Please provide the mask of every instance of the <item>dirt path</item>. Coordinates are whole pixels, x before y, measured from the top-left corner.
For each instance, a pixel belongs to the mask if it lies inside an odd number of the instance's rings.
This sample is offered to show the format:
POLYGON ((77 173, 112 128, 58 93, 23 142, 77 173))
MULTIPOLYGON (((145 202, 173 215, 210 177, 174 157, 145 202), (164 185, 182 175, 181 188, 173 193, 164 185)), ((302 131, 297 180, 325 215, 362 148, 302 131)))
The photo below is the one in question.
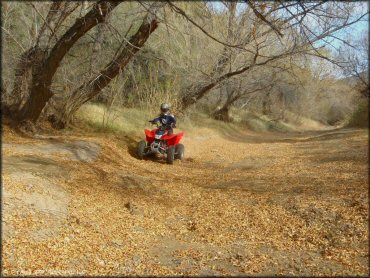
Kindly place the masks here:
POLYGON ((368 134, 361 130, 339 130, 304 134, 263 134, 247 133, 218 135, 213 133, 206 137, 184 137, 187 160, 170 166, 160 159, 139 161, 134 156, 134 141, 129 138, 76 138, 67 142, 63 138, 33 142, 5 135, 3 141, 3 225, 3 269, 5 275, 33 274, 94 275, 239 275, 368 275, 368 134))

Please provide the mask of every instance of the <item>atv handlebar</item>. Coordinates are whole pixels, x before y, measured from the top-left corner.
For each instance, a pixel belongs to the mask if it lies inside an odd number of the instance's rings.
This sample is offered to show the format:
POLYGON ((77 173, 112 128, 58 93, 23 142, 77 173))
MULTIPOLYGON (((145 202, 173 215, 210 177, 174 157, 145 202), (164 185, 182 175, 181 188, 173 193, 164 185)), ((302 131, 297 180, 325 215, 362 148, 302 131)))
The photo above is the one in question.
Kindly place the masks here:
POLYGON ((154 122, 155 121, 150 120, 149 123, 153 124, 157 124, 156 125, 158 128, 160 126, 158 121, 154 122))
MULTIPOLYGON (((148 122, 152 124, 156 124, 157 127, 160 127, 160 122, 158 121, 155 122, 151 120, 149 121, 148 122)), ((175 123, 171 123, 171 127, 174 128, 176 128, 176 124, 175 123)))

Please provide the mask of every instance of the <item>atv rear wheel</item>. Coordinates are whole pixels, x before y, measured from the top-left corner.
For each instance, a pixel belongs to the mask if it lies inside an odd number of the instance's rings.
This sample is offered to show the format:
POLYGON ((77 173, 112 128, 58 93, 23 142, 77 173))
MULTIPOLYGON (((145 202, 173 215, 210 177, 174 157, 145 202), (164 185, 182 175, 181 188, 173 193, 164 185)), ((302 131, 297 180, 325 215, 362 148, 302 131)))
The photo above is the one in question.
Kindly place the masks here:
POLYGON ((177 146, 176 144, 175 151, 175 159, 183 160, 184 156, 184 145, 182 144, 178 144, 177 146))
POLYGON ((140 141, 138 145, 138 147, 137 151, 138 157, 139 159, 143 159, 145 153, 145 149, 147 145, 148 144, 144 141, 140 141))
POLYGON ((175 148, 173 146, 169 146, 171 147, 168 147, 167 152, 167 163, 169 164, 173 164, 175 153, 175 148))

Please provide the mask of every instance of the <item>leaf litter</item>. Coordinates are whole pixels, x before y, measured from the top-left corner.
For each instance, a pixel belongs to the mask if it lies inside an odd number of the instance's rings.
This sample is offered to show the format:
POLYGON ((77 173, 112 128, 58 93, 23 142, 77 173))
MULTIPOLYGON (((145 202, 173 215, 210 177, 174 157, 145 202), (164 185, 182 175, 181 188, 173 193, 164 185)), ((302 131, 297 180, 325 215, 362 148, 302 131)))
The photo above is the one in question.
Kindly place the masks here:
MULTIPOLYGON (((14 202, 18 209, 4 210, 3 219, 11 229, 11 236, 2 241, 4 275, 197 275, 204 273, 223 275, 243 274, 248 275, 368 275, 368 219, 367 134, 347 132, 345 137, 311 141, 298 140, 294 144, 281 142, 271 143, 231 142, 221 136, 214 136, 201 146, 191 138, 184 138, 188 159, 170 166, 160 159, 140 161, 131 155, 132 151, 115 137, 86 135, 75 136, 77 140, 93 141, 101 146, 100 156, 94 162, 72 161, 56 153, 50 154, 60 167, 72 168, 66 179, 47 178, 69 194, 68 215, 62 219, 62 225, 55 227, 52 219, 58 216, 38 210, 15 198, 27 191, 27 186, 3 171, 3 186, 8 193, 3 202, 14 202), (31 235, 35 230, 53 230, 52 236, 36 240, 31 235), (350 154, 356 152, 358 160, 334 160, 338 152, 350 154), (169 250, 160 256, 155 250, 169 250), (329 155, 333 160, 325 160, 329 155)), ((6 130, 3 141, 18 144, 32 144, 32 140, 22 138, 6 130)), ((14 155, 10 149, 2 154, 6 157, 14 155)))

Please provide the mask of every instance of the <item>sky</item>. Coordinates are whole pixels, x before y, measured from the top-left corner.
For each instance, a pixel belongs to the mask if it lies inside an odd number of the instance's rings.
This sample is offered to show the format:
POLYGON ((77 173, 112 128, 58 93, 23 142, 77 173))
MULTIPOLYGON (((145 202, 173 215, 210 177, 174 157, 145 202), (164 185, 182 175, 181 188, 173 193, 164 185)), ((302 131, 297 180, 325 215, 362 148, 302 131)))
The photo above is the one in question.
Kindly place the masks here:
MULTIPOLYGON (((346 39, 350 38, 351 40, 355 41, 361 38, 365 34, 369 34, 369 14, 367 14, 362 20, 346 28, 344 28, 333 34, 334 35, 342 39, 346 39)), ((334 38, 325 38, 325 40, 331 42, 325 46, 334 54, 337 54, 337 50, 343 45, 343 42, 334 38)), ((367 1, 357 1, 357 13, 362 14, 367 11, 369 12, 369 5, 367 1)), ((225 5, 220 1, 210 1, 209 4, 211 6, 217 11, 221 12, 226 9, 225 5)), ((246 6, 244 2, 243 4, 239 4, 239 10, 246 6)), ((323 43, 326 44, 324 41, 319 41, 314 44, 319 45, 323 43)))
MULTIPOLYGON (((365 32, 369 33, 369 13, 364 19, 364 20, 344 29, 337 32, 335 35, 341 38, 344 38, 348 34, 351 38, 356 39, 361 37, 361 35, 365 32)), ((225 6, 222 2, 218 1, 210 1, 209 4, 211 6, 217 11, 221 11, 220 12, 225 10, 225 6)), ((367 9, 369 12, 368 2, 366 1, 359 1, 357 2, 362 2, 359 12, 363 12, 367 9)), ((339 47, 342 43, 340 40, 332 39, 332 43, 334 47, 339 47)))
MULTIPOLYGON (((340 37, 344 37, 349 34, 352 39, 357 39, 361 37, 364 33, 368 33, 369 31, 369 20, 368 15, 366 21, 363 21, 356 23, 349 27, 337 32, 338 33, 334 34, 340 37)), ((341 42, 337 40, 334 40, 333 44, 337 47, 338 46, 342 43, 341 42)))
MULTIPOLYGON (((361 15, 367 11, 368 13, 362 20, 348 27, 344 28, 333 34, 334 35, 339 38, 345 40, 349 39, 353 41, 359 40, 364 34, 369 34, 369 5, 367 1, 357 1, 356 4, 358 5, 355 16, 361 15)), ((338 55, 338 50, 344 43, 340 40, 333 38, 325 38, 325 40, 330 42, 330 45, 323 41, 319 41, 314 44, 318 46, 324 44, 331 51, 333 55, 338 55)), ((338 78, 344 78, 343 71, 338 68, 334 66, 329 62, 327 62, 329 71, 333 77, 338 78)), ((209 1, 209 5, 213 7, 215 11, 223 12, 226 9, 223 3, 219 1, 209 1)), ((368 54, 363 52, 359 52, 357 49, 353 49, 355 54, 357 51, 360 55, 358 56, 369 60, 368 54)), ((241 11, 242 4, 240 4, 237 10, 241 11)), ((243 3, 243 7, 245 7, 245 3, 243 3)))

